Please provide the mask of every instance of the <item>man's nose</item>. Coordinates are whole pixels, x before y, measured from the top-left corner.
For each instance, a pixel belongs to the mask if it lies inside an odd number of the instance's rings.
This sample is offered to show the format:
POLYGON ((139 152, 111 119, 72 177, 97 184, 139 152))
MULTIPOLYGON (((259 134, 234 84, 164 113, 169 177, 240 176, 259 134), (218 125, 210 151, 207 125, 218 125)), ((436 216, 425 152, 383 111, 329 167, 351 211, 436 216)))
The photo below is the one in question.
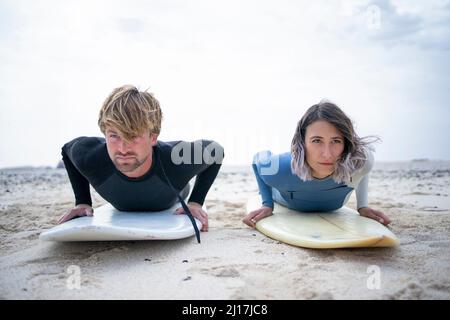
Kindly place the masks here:
POLYGON ((128 150, 128 144, 125 140, 121 140, 118 145, 118 150, 123 154, 125 154, 128 150))

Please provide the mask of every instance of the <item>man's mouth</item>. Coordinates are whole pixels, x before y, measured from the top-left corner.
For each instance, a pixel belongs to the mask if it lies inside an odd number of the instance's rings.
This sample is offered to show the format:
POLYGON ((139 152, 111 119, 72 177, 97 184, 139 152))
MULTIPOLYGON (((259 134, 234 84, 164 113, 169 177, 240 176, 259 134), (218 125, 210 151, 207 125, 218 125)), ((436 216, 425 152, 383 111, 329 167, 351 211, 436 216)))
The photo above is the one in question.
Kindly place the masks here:
POLYGON ((116 156, 116 159, 123 160, 125 160, 135 158, 135 156, 130 156, 132 155, 126 156, 121 156, 120 155, 116 156))

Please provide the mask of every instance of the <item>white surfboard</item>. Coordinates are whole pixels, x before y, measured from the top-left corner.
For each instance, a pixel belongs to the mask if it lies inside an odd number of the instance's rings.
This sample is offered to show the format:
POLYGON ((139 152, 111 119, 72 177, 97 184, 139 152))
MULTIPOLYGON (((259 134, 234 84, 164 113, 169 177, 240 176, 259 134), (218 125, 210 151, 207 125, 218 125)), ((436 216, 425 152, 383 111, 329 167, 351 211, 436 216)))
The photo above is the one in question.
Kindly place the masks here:
MULTIPOLYGON (((267 236, 276 240, 296 246, 321 249, 334 248, 367 247, 393 247, 399 244, 397 237, 386 227, 375 220, 360 216, 358 212, 345 206, 337 210, 330 212, 312 212, 304 213, 287 208, 275 202, 273 215, 260 220, 256 224, 256 229, 267 236)), ((247 213, 251 212, 261 207, 261 198, 258 196, 250 198, 247 204, 247 213)))
MULTIPOLYGON (((111 204, 106 204, 98 208, 94 209, 94 216, 90 217, 86 216, 73 219, 52 228, 40 234, 40 240, 51 241, 104 241, 127 240, 169 240, 186 238, 195 235, 195 231, 189 218, 186 214, 178 215, 172 214, 181 205, 176 205, 169 209, 158 212, 125 212, 116 210, 111 204)), ((195 218, 199 231, 202 226, 200 221, 195 218)))

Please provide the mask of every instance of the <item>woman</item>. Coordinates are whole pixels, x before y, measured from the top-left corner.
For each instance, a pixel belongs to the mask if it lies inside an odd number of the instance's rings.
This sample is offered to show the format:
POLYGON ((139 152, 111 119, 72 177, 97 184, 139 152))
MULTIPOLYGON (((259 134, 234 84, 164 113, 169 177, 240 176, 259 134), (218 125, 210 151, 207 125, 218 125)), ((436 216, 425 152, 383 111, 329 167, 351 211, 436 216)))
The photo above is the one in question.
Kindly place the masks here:
POLYGON ((291 152, 273 156, 269 151, 261 152, 255 155, 252 166, 255 174, 262 200, 262 207, 246 215, 243 222, 251 227, 255 228, 256 222, 273 214, 274 201, 289 208, 305 212, 314 211, 331 211, 341 208, 348 200, 352 191, 356 189, 357 209, 360 215, 373 219, 385 225, 390 224, 390 219, 383 213, 368 207, 368 175, 373 166, 374 160, 369 144, 373 142, 367 138, 360 138, 355 132, 351 121, 339 107, 329 102, 321 102, 308 109, 304 116, 298 123, 291 145, 291 152))

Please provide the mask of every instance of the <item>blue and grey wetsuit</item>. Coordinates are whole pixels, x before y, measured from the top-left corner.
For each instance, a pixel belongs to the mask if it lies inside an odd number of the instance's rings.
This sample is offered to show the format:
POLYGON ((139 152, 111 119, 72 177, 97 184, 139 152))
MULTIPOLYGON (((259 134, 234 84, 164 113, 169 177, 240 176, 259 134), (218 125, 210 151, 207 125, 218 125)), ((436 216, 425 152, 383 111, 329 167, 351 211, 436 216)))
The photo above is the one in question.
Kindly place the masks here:
POLYGON ((252 166, 255 174, 262 200, 262 205, 274 208, 274 201, 287 207, 292 209, 306 212, 317 211, 332 211, 341 208, 349 199, 352 191, 356 189, 357 209, 368 206, 368 187, 369 173, 373 166, 374 160, 373 154, 369 152, 367 160, 364 167, 352 175, 350 184, 340 183, 335 182, 331 176, 323 179, 314 179, 310 181, 303 181, 291 171, 291 153, 285 153, 277 155, 273 155, 270 151, 263 151, 255 155, 252 166))

